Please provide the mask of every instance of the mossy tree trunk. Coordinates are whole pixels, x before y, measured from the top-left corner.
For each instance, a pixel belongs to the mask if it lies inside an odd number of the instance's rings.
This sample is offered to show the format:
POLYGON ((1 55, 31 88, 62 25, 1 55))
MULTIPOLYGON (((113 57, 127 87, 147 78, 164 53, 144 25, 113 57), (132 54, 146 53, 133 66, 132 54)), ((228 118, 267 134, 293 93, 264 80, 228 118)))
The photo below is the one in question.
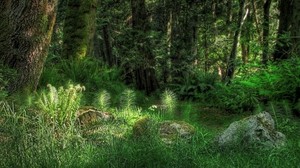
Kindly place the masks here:
POLYGON ((63 58, 69 59, 80 60, 84 58, 88 55, 92 55, 94 43, 93 44, 95 29, 96 31, 96 22, 97 4, 97 0, 69 0, 66 15, 64 28, 63 47, 63 58))
POLYGON ((17 76, 15 80, 10 82, 8 89, 12 92, 22 90, 32 91, 36 89, 38 84, 39 80, 47 54, 48 49, 56 16, 55 8, 58 0, 49 1, 45 0, 36 1, 32 0, 23 1, 13 0, 0 1, 0 48, 1 62, 13 69, 17 70, 17 76))
POLYGON ((264 11, 263 29, 263 50, 262 59, 262 63, 266 65, 269 58, 268 59, 269 51, 269 27, 270 13, 270 9, 272 0, 266 0, 266 2, 265 2, 263 7, 264 11))
POLYGON ((146 36, 149 30, 149 23, 146 11, 145 2, 145 0, 131 0, 132 18, 133 37, 134 41, 134 45, 135 45, 137 49, 137 53, 141 54, 142 59, 137 59, 142 61, 138 61, 136 67, 134 71, 135 73, 135 81, 137 88, 141 90, 145 90, 147 94, 149 94, 154 91, 159 87, 157 78, 156 77, 155 67, 156 63, 155 61, 155 57, 151 49, 151 45, 149 41, 146 36))

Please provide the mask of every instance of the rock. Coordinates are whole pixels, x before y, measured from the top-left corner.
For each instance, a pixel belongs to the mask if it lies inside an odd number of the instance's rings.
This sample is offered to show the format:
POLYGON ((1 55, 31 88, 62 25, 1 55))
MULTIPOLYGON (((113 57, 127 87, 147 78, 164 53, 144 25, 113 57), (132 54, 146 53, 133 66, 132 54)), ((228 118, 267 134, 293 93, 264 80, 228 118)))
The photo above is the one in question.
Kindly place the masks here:
POLYGON ((266 112, 261 113, 248 117, 239 121, 234 122, 222 133, 218 136, 215 140, 219 147, 230 147, 237 146, 241 145, 245 147, 251 147, 255 145, 263 146, 268 148, 279 147, 284 145, 286 140, 285 135, 275 130, 275 124, 270 114, 266 112))
POLYGON ((163 121, 165 122, 161 122, 159 128, 159 134, 162 140, 163 141, 168 144, 173 143, 176 139, 180 138, 181 139, 187 140, 191 139, 194 134, 195 134, 195 130, 193 126, 183 121, 163 121))
POLYGON ((184 140, 190 140, 195 133, 195 130, 193 126, 183 121, 165 121, 158 123, 156 123, 148 117, 144 117, 136 121, 134 125, 133 126, 133 136, 136 138, 144 137, 157 136, 164 142, 168 144, 170 144, 179 139, 184 140))
POLYGON ((96 107, 88 106, 84 106, 86 107, 81 107, 77 112, 76 114, 78 123, 82 126, 86 126, 97 122, 102 122, 102 121, 106 122, 109 121, 113 121, 115 117, 110 113, 108 112, 102 112, 95 108, 96 107))
POLYGON ((152 120, 147 116, 145 117, 144 117, 136 121, 133 126, 133 135, 135 138, 139 137, 143 137, 147 136, 147 137, 151 136, 151 131, 152 127, 154 124, 152 120))

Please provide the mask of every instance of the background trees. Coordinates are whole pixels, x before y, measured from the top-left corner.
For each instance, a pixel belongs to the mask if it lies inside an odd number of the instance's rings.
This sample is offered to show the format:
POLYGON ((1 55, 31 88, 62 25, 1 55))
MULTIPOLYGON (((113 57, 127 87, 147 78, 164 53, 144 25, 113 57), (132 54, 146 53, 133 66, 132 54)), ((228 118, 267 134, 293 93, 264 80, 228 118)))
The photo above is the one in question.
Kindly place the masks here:
MULTIPOLYGON (((73 0, 69 1, 59 1, 57 10, 58 16, 51 46, 50 58, 55 56, 56 60, 80 60, 87 57, 98 60, 110 68, 119 68, 121 72, 120 80, 150 94, 159 88, 169 87, 182 92, 200 92, 206 89, 198 83, 204 83, 201 76, 218 74, 218 79, 232 79, 235 73, 241 77, 243 68, 250 64, 267 64, 271 59, 276 60, 297 57, 299 50, 299 26, 298 11, 299 5, 297 1, 245 0, 215 0, 211 1, 183 0, 172 1, 168 0, 139 0, 125 1, 107 0, 99 1, 95 0, 83 1, 73 0)), ((39 74, 42 69, 53 26, 56 1, 43 4, 30 3, 26 4, 12 5, 12 1, 4 1, 1 6, 1 32, 2 62, 21 74, 17 83, 9 85, 13 88, 19 88, 20 83, 31 83, 26 85, 36 89, 39 74), (26 6, 32 7, 25 10, 20 10, 26 6), (43 44, 42 50, 36 47, 43 44), (23 21, 27 24, 16 24, 23 21), (30 9, 37 6, 36 11, 30 9), (27 56, 31 54, 43 56, 27 56), (35 17, 29 17, 26 12, 35 17), (29 57, 33 59, 24 62, 29 57)), ((55 63, 50 61, 49 65, 55 63)))

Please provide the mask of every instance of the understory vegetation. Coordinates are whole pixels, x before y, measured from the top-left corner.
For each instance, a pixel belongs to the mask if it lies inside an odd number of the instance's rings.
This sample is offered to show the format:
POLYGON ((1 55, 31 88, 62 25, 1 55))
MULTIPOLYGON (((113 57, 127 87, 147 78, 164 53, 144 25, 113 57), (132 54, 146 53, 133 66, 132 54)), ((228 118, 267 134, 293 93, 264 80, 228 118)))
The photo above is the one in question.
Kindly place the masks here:
MULTIPOLYGON (((111 70, 109 77, 104 73, 99 74, 105 67, 79 72, 70 68, 66 74, 59 73, 59 68, 46 68, 42 77, 41 87, 36 93, 27 95, 18 94, 9 96, 2 89, 0 107, 1 113, 0 156, 0 167, 254 167, 295 167, 299 166, 300 150, 300 128, 299 119, 293 117, 293 111, 299 111, 299 102, 295 101, 298 95, 293 94, 299 88, 299 78, 294 78, 300 75, 299 66, 299 59, 286 60, 279 65, 270 64, 266 67, 253 66, 243 68, 244 77, 239 77, 228 86, 216 79, 203 75, 203 85, 210 88, 208 90, 195 92, 192 100, 184 100, 182 93, 167 89, 149 97, 125 85, 115 85, 120 77, 117 70, 111 70), (261 111, 268 111, 274 118, 278 130, 287 135, 287 146, 279 148, 268 149, 237 146, 233 149, 220 149, 214 145, 214 137, 227 127, 231 122, 261 111), (135 122, 145 117, 147 117, 156 122, 167 120, 181 120, 192 124, 196 130, 195 136, 188 142, 178 139, 175 143, 167 144, 162 141, 157 134, 156 129, 151 127, 150 136, 134 136, 133 129, 135 122), (100 110, 112 113, 116 118, 111 122, 102 122, 100 128, 94 129, 96 125, 82 129, 75 114, 81 106, 92 105, 100 110), (62 76, 67 74, 71 76, 63 76, 70 81, 64 84, 61 80, 62 76), (93 134, 85 133, 89 129, 94 130, 93 134), (45 83, 52 80, 52 84, 45 83), (256 70, 255 74, 250 72, 256 70)), ((98 62, 87 60, 87 65, 79 65, 92 67, 98 62)), ((67 66, 65 62, 55 66, 67 66)), ((198 88, 190 83, 190 89, 198 88)))

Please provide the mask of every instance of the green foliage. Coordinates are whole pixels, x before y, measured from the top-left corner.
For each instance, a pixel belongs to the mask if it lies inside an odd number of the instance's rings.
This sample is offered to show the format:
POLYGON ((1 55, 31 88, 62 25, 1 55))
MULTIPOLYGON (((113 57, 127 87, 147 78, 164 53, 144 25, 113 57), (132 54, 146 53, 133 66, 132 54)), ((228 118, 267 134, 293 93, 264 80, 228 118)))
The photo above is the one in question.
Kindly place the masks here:
POLYGON ((98 109, 103 110, 104 110, 104 111, 108 109, 110 105, 110 101, 111 97, 109 93, 105 90, 101 91, 98 95, 97 99, 96 104, 98 108, 98 109))
POLYGON ((258 66, 248 66, 248 68, 242 69, 244 74, 238 74, 239 78, 234 79, 229 85, 218 84, 215 89, 205 94, 205 100, 210 102, 211 105, 221 108, 226 109, 232 112, 252 111, 256 108, 259 107, 260 103, 266 103, 269 101, 278 101, 287 100, 290 102, 295 102, 297 95, 297 89, 299 89, 300 83, 300 59, 290 59, 277 64, 270 64, 266 67, 258 66))
POLYGON ((46 118, 50 124, 54 124, 54 125, 58 124, 60 126, 65 126, 65 125, 69 126, 74 124, 75 120, 75 115, 80 105, 81 98, 82 94, 82 92, 85 88, 83 86, 77 85, 75 86, 71 84, 66 88, 60 87, 58 90, 53 86, 49 84, 48 86, 49 90, 48 92, 43 92, 38 100, 37 105, 39 107, 46 117, 46 118))
POLYGON ((284 100, 282 99, 294 100, 296 97, 296 91, 300 84, 300 58, 294 58, 289 60, 283 61, 277 64, 269 64, 268 67, 261 69, 255 73, 250 75, 251 76, 246 77, 240 82, 243 86, 258 90, 259 96, 269 100, 284 100))
POLYGON ((172 83, 171 87, 180 98, 185 99, 198 99, 202 98, 202 94, 214 89, 215 86, 218 79, 218 78, 217 74, 213 73, 206 73, 202 72, 199 70, 194 70, 186 74, 182 82, 183 83, 173 84, 172 83))
POLYGON ((93 103, 92 100, 99 95, 96 94, 103 90, 107 90, 112 96, 111 100, 112 100, 111 104, 115 103, 117 98, 120 94, 126 87, 124 83, 121 82, 121 77, 119 69, 114 68, 110 68, 103 64, 98 60, 94 58, 89 58, 79 61, 74 61, 60 60, 55 64, 47 64, 41 77, 40 86, 43 87, 50 83, 55 86, 65 86, 69 81, 72 83, 79 83, 85 86, 87 95, 86 93, 85 98, 88 103, 93 103))
POLYGON ((164 91, 161 98, 163 109, 169 114, 173 114, 176 108, 177 104, 177 99, 175 93, 174 93, 168 89, 164 91))
POLYGON ((212 90, 212 94, 208 94, 206 100, 209 100, 213 106, 217 106, 219 108, 227 110, 233 113, 246 111, 250 111, 254 110, 254 109, 259 102, 258 97, 256 90, 240 85, 241 84, 232 83, 231 85, 227 86, 223 84, 219 84, 217 88, 213 91, 212 90))
POLYGON ((127 90, 124 90, 121 96, 120 100, 120 104, 123 109, 130 109, 134 107, 136 100, 136 96, 134 91, 130 89, 125 89, 127 90))

